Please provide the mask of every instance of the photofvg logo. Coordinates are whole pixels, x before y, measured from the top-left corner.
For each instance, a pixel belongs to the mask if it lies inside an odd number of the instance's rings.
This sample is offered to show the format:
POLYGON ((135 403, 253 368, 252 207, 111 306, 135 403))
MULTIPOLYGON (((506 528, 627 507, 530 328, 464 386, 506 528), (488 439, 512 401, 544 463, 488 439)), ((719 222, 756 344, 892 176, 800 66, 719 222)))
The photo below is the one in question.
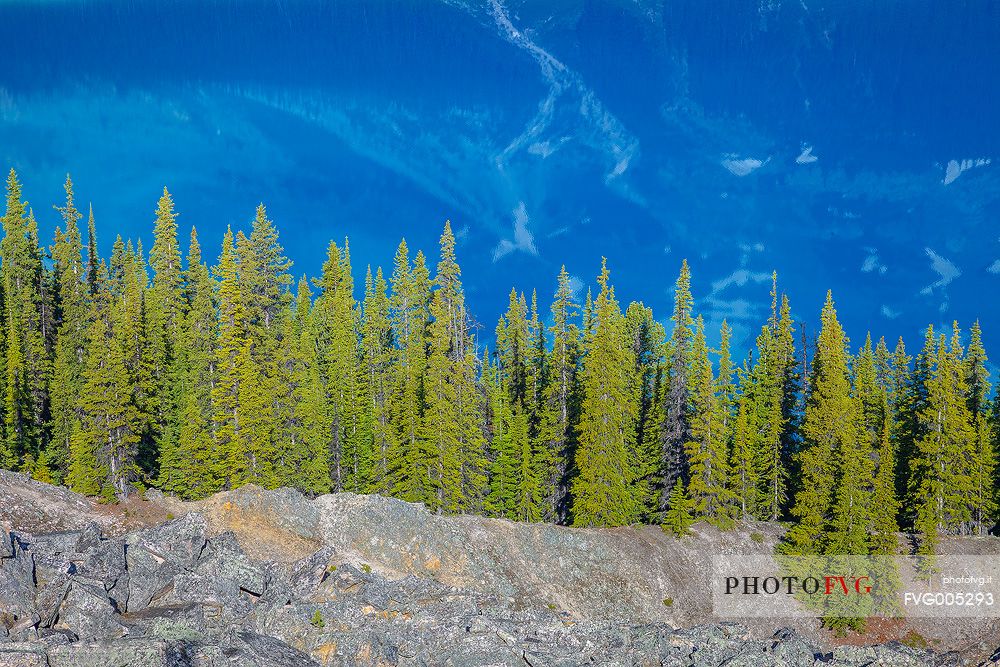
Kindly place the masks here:
POLYGON ((711 582, 714 613, 722 617, 745 618, 766 616, 779 618, 816 617, 866 618, 871 617, 1000 617, 1000 558, 981 556, 748 556, 727 555, 714 557, 711 582))

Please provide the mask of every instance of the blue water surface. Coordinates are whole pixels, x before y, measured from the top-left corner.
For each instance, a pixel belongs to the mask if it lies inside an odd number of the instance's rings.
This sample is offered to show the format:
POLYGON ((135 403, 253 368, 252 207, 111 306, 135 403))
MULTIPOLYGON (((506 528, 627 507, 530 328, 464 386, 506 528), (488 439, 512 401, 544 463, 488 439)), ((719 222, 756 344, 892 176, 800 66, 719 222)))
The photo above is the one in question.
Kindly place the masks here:
POLYGON ((444 220, 453 221, 471 306, 488 338, 510 288, 537 290, 546 305, 561 263, 566 265, 582 295, 607 255, 620 299, 645 301, 664 321, 669 315, 672 284, 682 257, 692 262, 697 307, 713 330, 726 317, 747 346, 766 315, 772 269, 792 301, 795 314, 812 331, 827 288, 832 289, 852 340, 859 345, 866 331, 919 344, 921 328, 982 319, 987 342, 999 343, 1000 221, 1000 4, 986 1, 841 2, 808 0, 736 0, 382 1, 103 2, 0 2, 0 166, 17 168, 46 237, 55 226, 63 178, 72 172, 79 200, 93 203, 105 253, 117 232, 149 242, 153 208, 164 184, 174 193, 183 226, 196 225, 208 255, 214 255, 227 225, 247 226, 258 201, 265 202, 298 273, 317 274, 329 240, 349 236, 358 280, 366 264, 389 266, 400 237, 432 254, 444 220))

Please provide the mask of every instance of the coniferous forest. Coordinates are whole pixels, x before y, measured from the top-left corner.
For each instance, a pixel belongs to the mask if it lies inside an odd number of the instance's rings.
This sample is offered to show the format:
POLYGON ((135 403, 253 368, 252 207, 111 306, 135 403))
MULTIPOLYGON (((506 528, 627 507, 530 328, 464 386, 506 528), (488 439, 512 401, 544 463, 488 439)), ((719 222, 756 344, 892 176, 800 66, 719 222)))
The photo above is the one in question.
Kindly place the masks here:
POLYGON ((366 269, 362 285, 355 285, 348 244, 330 243, 320 277, 294 280, 274 225, 261 204, 249 230, 227 230, 220 250, 202 249, 193 228, 182 244, 173 201, 166 189, 156 207, 151 248, 116 237, 110 258, 98 256, 96 221, 78 208, 69 177, 52 245, 44 246, 14 171, 7 178, 2 244, 2 431, 0 465, 112 502, 151 485, 189 500, 246 484, 294 487, 310 495, 339 491, 387 494, 444 513, 476 513, 522 521, 606 527, 650 522, 680 535, 700 519, 726 529, 745 519, 789 521, 786 546, 798 553, 892 554, 899 530, 915 534, 918 553, 933 553, 942 534, 986 534, 997 523, 995 453, 999 402, 993 403, 979 324, 939 332, 928 326, 922 347, 909 353, 901 340, 849 342, 828 293, 818 334, 808 341, 792 320, 789 302, 774 280, 769 315, 746 359, 733 358, 730 328, 723 322, 716 351, 693 304, 689 266, 681 264, 672 313, 666 328, 643 303, 619 304, 608 267, 602 263, 595 293, 576 304, 566 269, 538 294, 510 293, 509 307, 496 326, 493 350, 477 340, 464 294, 453 234, 447 222, 433 258, 400 242, 391 268, 366 269))

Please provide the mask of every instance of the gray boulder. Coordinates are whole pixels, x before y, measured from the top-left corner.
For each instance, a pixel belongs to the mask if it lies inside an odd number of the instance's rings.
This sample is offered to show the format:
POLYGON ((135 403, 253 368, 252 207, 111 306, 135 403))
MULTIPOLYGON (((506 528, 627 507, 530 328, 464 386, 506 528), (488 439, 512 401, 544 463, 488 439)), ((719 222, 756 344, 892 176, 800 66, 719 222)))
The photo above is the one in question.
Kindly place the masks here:
POLYGON ((196 573, 210 578, 223 579, 234 584, 238 589, 254 596, 261 596, 266 592, 269 578, 264 569, 253 562, 244 553, 232 532, 227 532, 210 540, 195 568, 196 573))
POLYGON ((80 640, 110 640, 119 638, 127 634, 127 629, 118 620, 115 607, 104 588, 77 579, 72 581, 66 594, 58 610, 55 628, 72 631, 80 640))
POLYGON ((126 611, 135 611, 144 609, 156 598, 165 594, 173 583, 174 577, 184 571, 195 567, 207 543, 205 521, 201 515, 193 513, 154 528, 130 534, 124 541, 125 563, 128 573, 126 611))
POLYGON ((156 638, 170 640, 200 641, 205 638, 207 631, 204 606, 192 603, 160 606, 122 615, 120 621, 128 628, 128 637, 156 638))
POLYGON ((336 570, 330 570, 337 551, 331 546, 325 545, 309 556, 296 562, 292 565, 289 577, 289 585, 294 595, 300 598, 310 598, 329 575, 336 570))
POLYGON ((63 576, 59 580, 47 582, 36 588, 34 604, 40 616, 42 627, 50 627, 55 623, 59 609, 69 590, 71 584, 69 576, 63 576))
POLYGON ((19 618, 34 612, 33 602, 35 583, 35 566, 34 554, 26 549, 26 545, 14 538, 11 544, 11 555, 0 560, 0 610, 19 618))
POLYGON ((7 529, 0 525, 0 559, 7 558, 12 558, 14 555, 13 540, 13 536, 7 529))
POLYGON ((50 667, 47 657, 45 647, 35 643, 0 643, 0 667, 50 667))
POLYGON ((129 548, 137 546, 163 560, 168 560, 183 567, 192 568, 200 557, 207 543, 207 529, 204 517, 197 513, 189 513, 182 517, 152 528, 133 533, 127 537, 126 542, 129 548))
POLYGON ((246 631, 233 632, 227 645, 223 650, 228 665, 235 667, 319 667, 319 663, 313 660, 306 654, 273 637, 246 631))
POLYGON ((231 580, 189 572, 182 572, 175 576, 171 585, 157 601, 157 606, 193 603, 202 606, 208 612, 207 621, 211 626, 229 625, 243 619, 253 611, 255 604, 251 596, 242 592, 238 585, 231 580))
POLYGON ((47 651, 49 667, 185 667, 191 664, 182 645, 155 639, 132 639, 123 641, 101 642, 81 642, 53 647, 47 651))

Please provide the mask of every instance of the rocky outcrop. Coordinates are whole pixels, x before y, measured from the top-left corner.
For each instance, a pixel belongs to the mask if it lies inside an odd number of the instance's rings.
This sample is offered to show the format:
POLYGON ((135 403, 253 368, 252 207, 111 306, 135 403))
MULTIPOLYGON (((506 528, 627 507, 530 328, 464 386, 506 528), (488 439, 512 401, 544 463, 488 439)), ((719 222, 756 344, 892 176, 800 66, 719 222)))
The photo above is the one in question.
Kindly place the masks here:
POLYGON ((82 530, 35 536, 21 532, 4 535, 11 540, 0 565, 10 595, 0 622, 0 666, 100 667, 227 666, 294 667, 310 665, 562 665, 591 664, 646 665, 917 665, 930 664, 929 654, 897 645, 824 652, 789 629, 765 640, 755 639, 739 624, 723 624, 679 631, 665 624, 630 625, 619 621, 579 621, 560 608, 515 608, 506 600, 410 575, 394 581, 346 559, 330 544, 297 562, 281 565, 249 558, 230 531, 211 537, 203 516, 193 512, 180 519, 118 538, 104 538, 93 524, 82 530))
POLYGON ((696 525, 693 536, 680 542, 654 526, 611 529, 583 529, 513 522, 476 516, 438 516, 421 505, 379 496, 347 493, 329 494, 310 501, 289 488, 270 492, 249 485, 192 505, 175 504, 176 513, 195 509, 205 515, 213 531, 233 530, 245 547, 264 557, 300 557, 323 545, 329 545, 357 563, 365 563, 391 578, 412 575, 506 599, 515 605, 554 606, 586 621, 613 618, 634 623, 662 622, 680 626, 702 623, 710 618, 711 606, 707 591, 712 554, 770 553, 780 533, 773 525, 759 524, 724 533, 706 524, 696 525), (666 597, 674 601, 669 608, 662 603, 666 597))
POLYGON ((876 646, 832 646, 806 631, 714 622, 704 615, 704 589, 682 582, 715 550, 734 552, 767 548, 774 532, 753 536, 702 529, 694 540, 673 540, 654 529, 576 530, 467 517, 436 517, 421 507, 384 498, 338 494, 311 501, 294 492, 247 488, 188 505, 152 494, 158 512, 176 514, 179 518, 137 529, 79 498, 52 496, 39 529, 27 530, 32 521, 22 493, 13 512, 4 495, 4 473, 0 472, 0 519, 18 529, 0 529, 0 666, 114 666, 455 665, 897 665, 958 664, 958 654, 913 649, 894 642, 876 646), (77 516, 60 520, 58 507, 65 501, 77 516))

